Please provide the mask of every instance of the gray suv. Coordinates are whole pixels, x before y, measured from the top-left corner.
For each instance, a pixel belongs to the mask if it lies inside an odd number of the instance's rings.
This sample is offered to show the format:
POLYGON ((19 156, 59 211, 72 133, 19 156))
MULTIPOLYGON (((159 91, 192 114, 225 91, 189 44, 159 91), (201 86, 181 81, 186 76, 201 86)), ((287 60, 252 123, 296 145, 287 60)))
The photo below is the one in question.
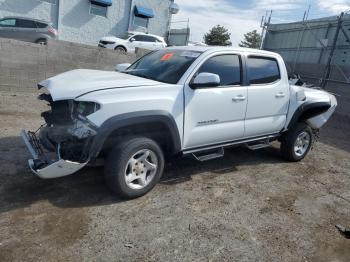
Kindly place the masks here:
POLYGON ((50 23, 44 21, 38 20, 19 17, 6 17, 0 20, 0 37, 7 38, 15 39, 24 41, 36 43, 45 45, 49 39, 57 39, 58 33, 56 29, 52 27, 50 23))

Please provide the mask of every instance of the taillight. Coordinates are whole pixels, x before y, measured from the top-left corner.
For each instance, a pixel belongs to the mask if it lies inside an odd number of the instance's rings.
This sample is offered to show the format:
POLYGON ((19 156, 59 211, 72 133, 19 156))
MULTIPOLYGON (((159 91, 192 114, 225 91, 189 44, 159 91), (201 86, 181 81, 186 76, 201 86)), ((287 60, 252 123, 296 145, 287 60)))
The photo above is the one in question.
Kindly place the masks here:
POLYGON ((58 31, 57 30, 53 28, 50 28, 47 30, 56 36, 58 35, 58 31))

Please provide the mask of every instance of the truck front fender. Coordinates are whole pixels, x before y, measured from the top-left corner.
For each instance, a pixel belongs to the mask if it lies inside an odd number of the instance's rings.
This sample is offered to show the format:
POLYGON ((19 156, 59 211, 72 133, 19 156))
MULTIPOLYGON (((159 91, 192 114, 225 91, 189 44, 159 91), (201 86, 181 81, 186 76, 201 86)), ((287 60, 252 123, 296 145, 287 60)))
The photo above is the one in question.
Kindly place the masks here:
MULTIPOLYGON (((105 143, 110 136, 115 132, 120 129, 135 125, 145 124, 160 123, 167 129, 163 131, 167 133, 167 136, 171 142, 172 153, 177 153, 181 151, 181 141, 178 128, 176 123, 172 115, 165 111, 156 110, 147 111, 133 112, 119 115, 112 117, 104 122, 99 128, 95 137, 94 138, 89 151, 89 155, 90 161, 96 159, 102 150, 105 143)), ((147 133, 147 130, 144 131, 147 133)))

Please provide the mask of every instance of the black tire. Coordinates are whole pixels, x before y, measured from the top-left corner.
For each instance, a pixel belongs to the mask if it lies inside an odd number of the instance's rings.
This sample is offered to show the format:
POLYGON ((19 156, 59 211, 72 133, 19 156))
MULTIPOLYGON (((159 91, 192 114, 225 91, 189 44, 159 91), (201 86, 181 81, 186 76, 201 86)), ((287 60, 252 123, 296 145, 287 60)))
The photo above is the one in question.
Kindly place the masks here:
POLYGON ((36 42, 36 44, 45 45, 47 45, 47 40, 45 39, 38 39, 36 42))
POLYGON ((150 139, 142 137, 138 137, 134 138, 129 138, 113 147, 107 156, 104 170, 106 185, 114 192, 122 198, 129 199, 140 197, 151 191, 161 178, 164 168, 164 156, 162 150, 156 142, 150 139), (157 159, 157 168, 153 177, 149 184, 143 188, 139 189, 135 189, 128 186, 125 175, 129 160, 140 150, 151 150, 153 154, 157 159))
POLYGON ((313 140, 313 135, 312 130, 306 123, 302 123, 298 122, 294 127, 289 130, 284 134, 283 135, 281 141, 281 146, 280 148, 282 156, 287 160, 292 162, 296 162, 301 160, 304 159, 310 150, 312 146, 313 140), (309 143, 307 147, 303 147, 306 148, 298 154, 294 148, 297 142, 298 137, 304 132, 308 133, 309 139, 309 143))
POLYGON ((127 51, 125 47, 121 46, 117 46, 117 48, 116 46, 114 50, 121 53, 127 53, 127 51))

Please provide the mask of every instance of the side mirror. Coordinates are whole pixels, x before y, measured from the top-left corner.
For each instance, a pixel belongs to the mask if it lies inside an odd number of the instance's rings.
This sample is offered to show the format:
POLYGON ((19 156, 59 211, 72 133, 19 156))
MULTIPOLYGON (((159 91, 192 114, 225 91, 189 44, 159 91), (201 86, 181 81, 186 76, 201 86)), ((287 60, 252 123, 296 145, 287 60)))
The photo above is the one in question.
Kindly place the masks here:
POLYGON ((129 63, 123 63, 125 64, 120 64, 116 65, 115 70, 118 72, 122 72, 126 71, 127 68, 131 66, 131 64, 129 63))
POLYGON ((131 39, 128 41, 133 42, 137 39, 134 38, 129 38, 131 39))
POLYGON ((192 89, 204 88, 211 87, 216 87, 220 85, 220 76, 216 74, 210 73, 205 73, 205 72, 197 75, 191 83, 189 84, 192 89))

